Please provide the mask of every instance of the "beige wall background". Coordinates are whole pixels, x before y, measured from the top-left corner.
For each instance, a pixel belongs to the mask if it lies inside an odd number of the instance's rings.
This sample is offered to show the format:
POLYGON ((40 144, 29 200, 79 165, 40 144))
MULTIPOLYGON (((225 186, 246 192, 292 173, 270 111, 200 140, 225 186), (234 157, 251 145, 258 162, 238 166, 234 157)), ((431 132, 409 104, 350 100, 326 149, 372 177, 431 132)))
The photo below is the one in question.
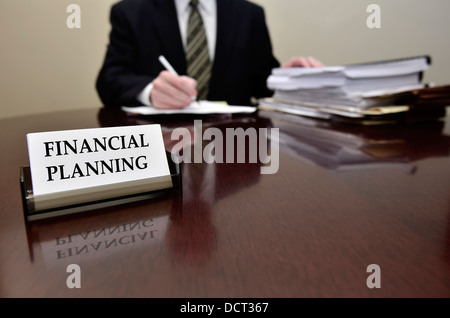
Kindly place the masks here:
MULTIPOLYGON (((118 0, 0 0, 0 37, 1 41, 0 62, 0 118, 74 109, 101 107, 101 103, 96 93, 94 83, 105 53, 110 27, 108 19, 110 6, 118 0), (81 6, 81 29, 70 29, 65 25, 68 14, 65 9, 72 3, 81 6)), ((313 55, 329 66, 425 54, 432 55, 433 64, 425 74, 424 81, 439 84, 450 84, 450 20, 448 16, 450 0, 381 0, 375 1, 355 0, 253 0, 265 8, 275 54, 282 62, 295 55, 313 55), (370 13, 365 12, 370 3, 378 4, 381 9, 381 29, 369 29, 365 23, 370 13)))

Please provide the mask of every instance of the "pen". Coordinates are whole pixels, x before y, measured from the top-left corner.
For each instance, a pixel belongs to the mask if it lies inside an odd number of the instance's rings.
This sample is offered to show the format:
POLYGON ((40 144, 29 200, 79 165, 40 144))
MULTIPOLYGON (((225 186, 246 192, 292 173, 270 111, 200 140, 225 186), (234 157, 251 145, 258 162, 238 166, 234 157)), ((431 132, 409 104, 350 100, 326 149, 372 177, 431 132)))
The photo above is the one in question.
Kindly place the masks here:
MULTIPOLYGON (((168 61, 163 55, 160 55, 159 58, 159 60, 161 63, 165 68, 167 70, 173 74, 178 76, 178 73, 176 71, 168 61)), ((196 101, 196 98, 197 97, 193 96, 191 97, 193 101, 196 101)))
POLYGON ((160 54, 159 59, 159 60, 166 69, 167 70, 173 74, 178 76, 178 73, 176 71, 162 54, 161 56, 160 54))

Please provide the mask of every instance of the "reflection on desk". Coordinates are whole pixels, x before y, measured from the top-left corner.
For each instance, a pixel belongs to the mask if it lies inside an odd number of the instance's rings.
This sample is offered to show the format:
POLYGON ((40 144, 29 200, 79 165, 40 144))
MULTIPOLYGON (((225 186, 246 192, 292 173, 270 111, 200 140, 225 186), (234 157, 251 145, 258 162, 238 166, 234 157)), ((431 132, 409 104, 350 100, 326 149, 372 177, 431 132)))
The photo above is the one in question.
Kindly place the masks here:
POLYGON ((76 215, 65 217, 58 217, 44 221, 38 221, 26 224, 30 253, 30 259, 33 263, 37 259, 45 264, 47 268, 66 266, 68 262, 79 264, 93 263, 105 261, 111 261, 115 259, 150 250, 156 251, 159 244, 165 239, 169 218, 177 210, 177 202, 181 199, 174 195, 167 198, 158 198, 153 201, 151 210, 139 209, 141 203, 126 204, 129 214, 120 213, 124 206, 117 206, 107 211, 99 210, 81 215, 76 215))
POLYGON ((357 126, 313 119, 287 114, 260 111, 258 115, 276 120, 275 125, 280 128, 280 136, 279 140, 280 148, 309 162, 337 172, 357 170, 378 169, 392 170, 407 173, 415 173, 417 167, 414 162, 421 159, 440 156, 445 157, 450 156, 450 136, 442 134, 445 122, 437 120, 414 125, 366 126, 357 126))

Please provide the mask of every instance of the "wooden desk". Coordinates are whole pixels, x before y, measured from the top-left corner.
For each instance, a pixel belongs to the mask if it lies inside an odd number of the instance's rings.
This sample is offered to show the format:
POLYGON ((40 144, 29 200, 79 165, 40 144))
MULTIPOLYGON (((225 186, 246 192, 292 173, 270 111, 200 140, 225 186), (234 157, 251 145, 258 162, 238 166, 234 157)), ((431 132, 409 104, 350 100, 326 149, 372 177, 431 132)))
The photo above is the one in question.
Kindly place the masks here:
POLYGON ((0 262, 0 297, 7 297, 261 297, 450 297, 450 116, 445 121, 409 126, 381 127, 348 126, 265 113, 248 116, 202 118, 203 127, 217 127, 224 132, 227 127, 279 128, 280 137, 279 169, 276 174, 260 174, 261 163, 183 164, 183 196, 171 196, 80 214, 36 222, 26 226, 23 219, 19 182, 19 167, 28 164, 26 133, 30 132, 126 125, 157 122, 163 125, 167 147, 171 148, 170 133, 176 127, 193 127, 194 117, 145 118, 131 117, 117 110, 92 109, 21 117, 1 120, 0 262), (81 289, 69 289, 66 285, 68 264, 78 264, 81 269, 81 289), (381 288, 369 289, 366 284, 369 264, 378 264, 381 270, 381 288))

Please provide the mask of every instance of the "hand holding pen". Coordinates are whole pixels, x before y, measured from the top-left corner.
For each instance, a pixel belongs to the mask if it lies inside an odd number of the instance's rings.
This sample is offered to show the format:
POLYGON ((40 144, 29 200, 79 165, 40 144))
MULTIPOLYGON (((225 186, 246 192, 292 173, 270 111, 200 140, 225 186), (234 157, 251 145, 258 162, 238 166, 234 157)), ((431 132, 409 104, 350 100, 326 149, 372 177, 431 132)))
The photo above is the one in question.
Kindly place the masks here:
POLYGON ((170 64, 162 55, 159 59, 167 71, 162 71, 153 82, 153 87, 150 96, 150 101, 154 107, 168 109, 180 109, 190 105, 197 95, 196 87, 197 83, 196 80, 186 76, 179 76, 170 64))

